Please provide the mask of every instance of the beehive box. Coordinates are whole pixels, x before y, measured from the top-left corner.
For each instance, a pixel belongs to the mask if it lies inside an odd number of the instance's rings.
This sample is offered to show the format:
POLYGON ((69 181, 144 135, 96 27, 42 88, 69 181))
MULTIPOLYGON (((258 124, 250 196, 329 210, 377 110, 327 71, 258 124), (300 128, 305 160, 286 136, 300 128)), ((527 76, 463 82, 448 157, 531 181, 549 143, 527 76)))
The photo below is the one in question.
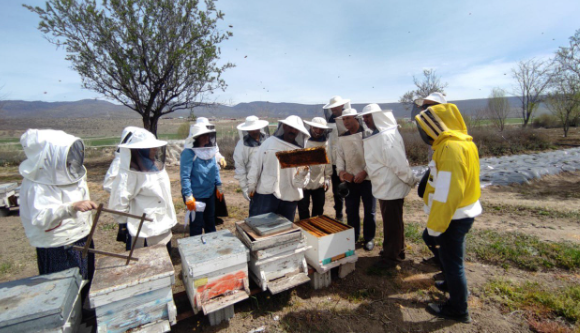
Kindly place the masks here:
POLYGON ((196 314, 201 310, 207 315, 226 308, 249 297, 248 263, 249 255, 248 250, 240 240, 227 230, 221 230, 212 233, 180 239, 178 241, 178 246, 182 262, 183 279, 189 299, 196 314))
POLYGON ((170 330, 170 326, 176 324, 176 309, 173 299, 172 286, 175 282, 174 269, 166 247, 162 245, 135 249, 133 255, 139 261, 132 261, 129 265, 125 265, 127 260, 113 257, 101 257, 96 262, 96 268, 89 294, 90 306, 96 310, 97 324, 98 333, 110 332, 114 333, 129 331, 166 332, 170 330))
POLYGON ((310 247, 305 254, 308 263, 320 273, 324 273, 330 268, 335 267, 343 263, 352 262, 356 262, 354 230, 353 228, 324 215, 322 215, 299 221, 295 224, 302 229, 307 242, 310 247))
POLYGON ((245 221, 236 222, 236 233, 241 240, 250 250, 250 258, 249 267, 250 273, 255 282, 261 287, 263 291, 268 290, 273 294, 275 294, 309 281, 307 264, 303 253, 307 250, 306 241, 300 229, 292 224, 291 229, 283 231, 266 236, 259 236, 247 225, 245 221))
POLYGON ((79 293, 82 286, 82 278, 77 267, 56 273, 32 277, 0 284, 0 332, 5 333, 34 332, 77 332, 81 317, 81 302, 79 293))

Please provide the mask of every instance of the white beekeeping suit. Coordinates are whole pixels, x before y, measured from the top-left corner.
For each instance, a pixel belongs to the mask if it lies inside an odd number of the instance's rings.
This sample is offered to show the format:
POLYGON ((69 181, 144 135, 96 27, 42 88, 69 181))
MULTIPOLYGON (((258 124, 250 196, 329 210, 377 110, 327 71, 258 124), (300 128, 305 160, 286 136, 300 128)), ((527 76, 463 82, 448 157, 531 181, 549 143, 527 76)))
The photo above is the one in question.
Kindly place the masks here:
MULTIPOLYGON (((104 179, 103 186, 104 190, 110 193, 113 182, 118 173, 119 169, 120 161, 120 148, 116 149, 114 158, 106 174, 104 179)), ((136 133, 145 131, 149 132, 146 129, 132 126, 124 128, 121 135, 121 139, 119 144, 123 144, 131 142, 131 139, 136 133)))
POLYGON ((363 111, 360 116, 371 115, 376 131, 371 135, 363 139, 366 167, 367 172, 373 186, 372 188, 374 197, 383 200, 393 200, 403 198, 407 195, 416 181, 405 154, 405 148, 403 140, 398 130, 398 125, 395 118, 390 110, 383 111, 377 104, 369 104, 363 111))
POLYGON ((126 223, 133 242, 137 241, 136 247, 140 247, 144 245, 143 239, 147 239, 147 245, 166 244, 171 240, 171 228, 177 223, 175 210, 172 199, 169 178, 164 167, 166 146, 167 142, 158 140, 148 131, 134 133, 130 143, 120 145, 120 159, 119 172, 113 183, 109 203, 109 208, 114 210, 140 216, 144 213, 154 222, 144 222, 138 240, 135 239, 140 220, 122 216, 115 216, 117 222, 121 224, 126 223))
POLYGON ((81 201, 90 200, 86 179, 86 170, 83 165, 84 155, 84 145, 81 139, 61 131, 31 129, 22 135, 20 141, 26 155, 27 159, 20 164, 19 171, 23 178, 20 194, 20 216, 28 239, 31 245, 38 248, 47 248, 58 247, 71 244, 87 236, 92 226, 91 211, 79 212, 74 209, 73 203, 81 201))
MULTIPOLYGON (((197 124, 201 124, 205 125, 208 129, 213 130, 215 130, 215 125, 210 123, 208 118, 204 117, 198 117, 196 120, 196 124, 194 124, 194 125, 190 126, 190 130, 189 137, 191 137, 192 133, 193 127, 197 124)), ((219 147, 216 141, 216 153, 215 158, 217 163, 220 168, 224 168, 228 165, 223 155, 219 152, 219 147)))
POLYGON ((248 116, 245 122, 237 126, 240 138, 235 148, 233 156, 235 164, 235 174, 234 178, 238 180, 242 191, 242 194, 246 200, 250 201, 248 190, 248 175, 253 154, 257 151, 262 142, 269 137, 268 121, 262 120, 255 116, 248 116))
POLYGON ((267 195, 272 194, 278 199, 285 201, 300 201, 303 197, 302 188, 308 183, 310 172, 308 168, 289 168, 281 169, 279 161, 275 153, 280 151, 284 151, 304 148, 307 141, 310 135, 304 126, 302 120, 297 116, 293 115, 279 121, 279 126, 272 136, 264 141, 252 159, 250 171, 248 174, 248 190, 250 194, 254 192, 267 195), (284 124, 298 130, 293 143, 290 143, 281 139, 284 135, 284 124))
MULTIPOLYGON (((324 130, 324 132, 318 140, 315 140, 313 134, 307 142, 305 148, 321 147, 325 147, 327 155, 329 155, 329 146, 328 142, 329 138, 332 134, 333 130, 329 127, 324 119, 320 117, 315 117, 310 121, 304 121, 306 129, 310 131, 313 126, 324 130)), ((332 168, 331 164, 325 164, 323 165, 316 165, 310 166, 310 182, 303 188, 307 190, 313 190, 318 189, 324 186, 326 190, 330 185, 330 178, 332 174, 332 168)))
POLYGON ((330 99, 329 103, 323 106, 324 113, 327 125, 332 130, 330 133, 328 142, 329 146, 329 158, 332 165, 336 165, 336 155, 338 147, 338 137, 339 133, 344 133, 346 130, 341 122, 336 122, 336 118, 342 114, 342 111, 338 112, 338 114, 333 114, 332 109, 337 107, 342 106, 344 110, 351 108, 349 99, 344 99, 339 96, 335 96, 330 99))
MULTIPOLYGON (((336 166, 338 175, 343 171, 345 171, 353 175, 357 175, 361 171, 366 170, 366 165, 364 157, 364 151, 362 139, 371 133, 361 119, 357 119, 360 125, 359 132, 352 134, 345 129, 344 132, 339 133, 338 142, 336 166)), ((356 109, 345 109, 341 117, 337 118, 336 121, 339 129, 345 125, 342 122, 342 117, 347 116, 358 116, 356 109)), ((364 180, 369 180, 368 175, 364 180)))

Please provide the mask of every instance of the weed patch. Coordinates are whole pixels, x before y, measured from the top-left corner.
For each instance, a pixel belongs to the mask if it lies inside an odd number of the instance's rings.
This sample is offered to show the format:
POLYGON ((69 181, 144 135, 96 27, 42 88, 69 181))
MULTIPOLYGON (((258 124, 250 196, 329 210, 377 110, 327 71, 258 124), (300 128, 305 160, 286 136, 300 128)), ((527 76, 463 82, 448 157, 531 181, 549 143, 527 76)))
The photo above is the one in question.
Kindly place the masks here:
POLYGON ((493 300, 501 304, 511 311, 519 309, 529 312, 540 318, 545 318, 562 317, 574 324, 580 323, 580 286, 576 285, 566 286, 558 288, 549 288, 538 283, 532 282, 516 283, 505 280, 490 280, 483 288, 484 293, 493 300))

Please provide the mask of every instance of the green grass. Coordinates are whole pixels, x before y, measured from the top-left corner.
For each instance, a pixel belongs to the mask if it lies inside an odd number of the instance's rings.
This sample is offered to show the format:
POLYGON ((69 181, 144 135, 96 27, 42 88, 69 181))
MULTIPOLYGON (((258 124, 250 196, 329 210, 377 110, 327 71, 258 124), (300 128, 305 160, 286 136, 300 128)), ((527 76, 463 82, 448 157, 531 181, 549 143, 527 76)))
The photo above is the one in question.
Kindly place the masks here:
POLYGON ((529 311, 541 317, 545 317, 547 315, 551 317, 562 317, 575 324, 580 323, 580 286, 575 285, 553 288, 534 282, 527 281, 522 283, 516 283, 505 280, 491 280, 484 285, 483 290, 485 294, 495 301, 500 303, 511 311, 522 309, 529 311))
MULTIPOLYGON (((481 260, 504 268, 515 267, 526 270, 533 271, 561 269, 575 271, 580 270, 580 245, 570 242, 545 242, 534 236, 513 232, 501 232, 490 230, 472 230, 468 234, 466 240, 466 257, 470 260, 481 260)), ((424 227, 414 223, 406 223, 405 228, 405 238, 407 242, 419 245, 424 245, 421 235, 424 227)))
POLYGON ((534 207, 513 205, 495 204, 491 204, 484 202, 482 203, 484 211, 493 211, 504 214, 511 213, 520 216, 533 216, 551 218, 567 218, 571 219, 580 220, 580 211, 562 211, 549 209, 545 207, 534 207))
POLYGON ((12 262, 2 262, 4 263, 0 263, 0 275, 3 275, 9 273, 13 267, 13 266, 12 262))

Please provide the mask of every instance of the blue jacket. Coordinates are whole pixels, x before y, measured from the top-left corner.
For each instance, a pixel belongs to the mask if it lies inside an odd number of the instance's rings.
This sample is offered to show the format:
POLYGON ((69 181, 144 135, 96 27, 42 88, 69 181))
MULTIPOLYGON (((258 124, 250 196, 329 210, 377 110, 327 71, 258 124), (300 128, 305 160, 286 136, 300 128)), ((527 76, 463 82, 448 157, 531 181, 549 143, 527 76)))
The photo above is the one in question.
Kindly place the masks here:
POLYGON ((200 158, 195 158, 195 152, 191 149, 184 149, 181 155, 180 170, 180 174, 182 191, 182 195, 186 198, 191 195, 195 198, 209 198, 214 192, 216 186, 220 186, 222 184, 217 164, 215 158, 204 160, 200 158))

